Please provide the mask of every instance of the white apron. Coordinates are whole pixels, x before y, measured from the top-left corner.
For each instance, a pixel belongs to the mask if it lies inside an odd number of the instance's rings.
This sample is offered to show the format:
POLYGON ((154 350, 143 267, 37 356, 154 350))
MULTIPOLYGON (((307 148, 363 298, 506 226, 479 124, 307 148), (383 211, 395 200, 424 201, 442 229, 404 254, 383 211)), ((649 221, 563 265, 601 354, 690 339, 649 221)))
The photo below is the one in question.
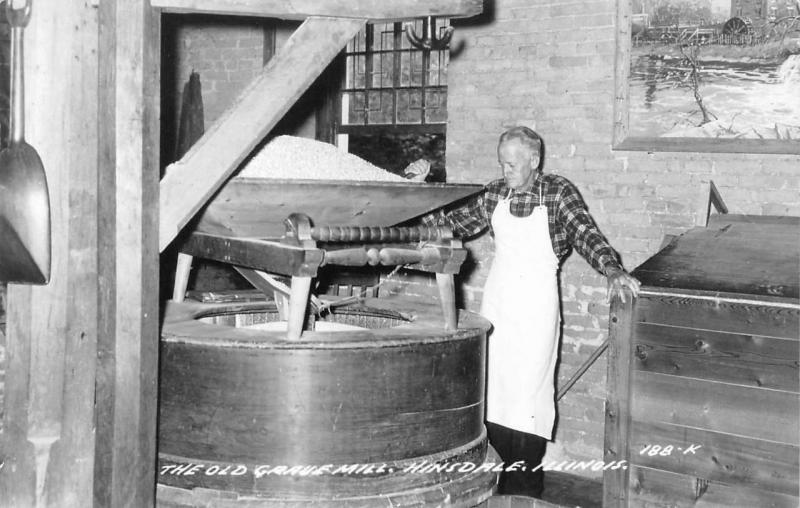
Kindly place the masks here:
POLYGON ((530 216, 522 218, 513 216, 510 211, 510 199, 499 201, 491 220, 495 235, 495 254, 485 287, 481 312, 494 326, 488 341, 487 404, 487 420, 512 429, 541 436, 551 441, 555 415, 554 378, 560 323, 560 312, 557 281, 558 258, 554 254, 549 233, 546 206, 536 206, 530 216))

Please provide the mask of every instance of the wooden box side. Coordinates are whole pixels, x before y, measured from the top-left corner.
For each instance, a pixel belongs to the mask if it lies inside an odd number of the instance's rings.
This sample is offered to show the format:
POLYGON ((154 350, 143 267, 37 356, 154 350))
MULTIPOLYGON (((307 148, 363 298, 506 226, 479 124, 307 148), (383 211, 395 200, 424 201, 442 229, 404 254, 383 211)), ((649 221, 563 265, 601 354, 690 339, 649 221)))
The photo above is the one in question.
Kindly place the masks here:
MULTIPOLYGON (((635 304, 636 313, 629 324, 629 346, 617 344, 617 350, 627 349, 627 358, 609 357, 609 392, 615 384, 619 400, 620 368, 628 366, 626 400, 630 414, 617 416, 625 424, 606 429, 606 438, 627 441, 618 447, 626 449, 630 468, 624 476, 628 493, 611 497, 637 506, 643 502, 682 506, 686 500, 720 503, 727 506, 754 506, 748 499, 770 500, 775 506, 797 506, 800 447, 798 353, 800 322, 800 305, 654 294, 645 293, 635 304)), ((606 475, 610 488, 621 487, 618 472, 606 475)))
MULTIPOLYGON (((609 341, 607 369, 607 393, 605 406, 604 464, 615 462, 618 466, 621 461, 627 461, 629 456, 630 395, 632 366, 632 335, 636 300, 623 302, 618 298, 614 298, 611 303, 609 321, 609 341)), ((603 480, 603 506, 607 508, 612 507, 627 507, 629 503, 629 468, 615 467, 604 469, 603 480)))

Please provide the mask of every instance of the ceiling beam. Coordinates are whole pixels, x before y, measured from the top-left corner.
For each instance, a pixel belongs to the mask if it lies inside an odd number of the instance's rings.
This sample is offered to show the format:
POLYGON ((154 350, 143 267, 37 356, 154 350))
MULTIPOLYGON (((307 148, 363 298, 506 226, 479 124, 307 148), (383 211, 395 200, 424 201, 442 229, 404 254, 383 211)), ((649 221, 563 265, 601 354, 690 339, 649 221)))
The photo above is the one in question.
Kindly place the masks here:
POLYGON ((265 136, 278 122, 335 57, 366 23, 364 19, 308 18, 266 65, 261 75, 253 81, 227 110, 179 161, 170 165, 160 185, 160 251, 164 250, 180 231, 205 204, 265 136))
POLYGON ((410 19, 431 16, 457 18, 474 16, 480 14, 483 8, 483 0, 151 0, 151 6, 161 8, 165 12, 253 16, 286 19, 304 19, 312 16, 357 18, 372 21, 384 21, 410 19))

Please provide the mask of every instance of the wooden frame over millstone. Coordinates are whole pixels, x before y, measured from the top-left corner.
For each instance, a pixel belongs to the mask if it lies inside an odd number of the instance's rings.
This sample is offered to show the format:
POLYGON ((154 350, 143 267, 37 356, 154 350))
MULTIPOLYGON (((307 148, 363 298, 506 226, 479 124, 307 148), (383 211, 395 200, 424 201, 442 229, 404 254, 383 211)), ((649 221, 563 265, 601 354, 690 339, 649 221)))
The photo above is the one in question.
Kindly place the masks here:
POLYGON ((448 228, 429 228, 422 226, 414 228, 370 227, 312 227, 309 217, 301 214, 293 214, 286 219, 286 233, 282 238, 266 239, 218 235, 199 232, 193 232, 181 246, 173 300, 183 302, 193 256, 230 264, 255 286, 277 288, 276 299, 288 307, 288 313, 282 315, 288 323, 287 335, 292 341, 300 338, 306 317, 312 279, 322 265, 358 266, 373 265, 405 265, 410 268, 436 274, 445 330, 454 331, 457 327, 457 316, 453 275, 458 272, 468 253, 448 228), (365 245, 329 250, 318 247, 317 240, 326 240, 334 244, 337 240, 350 239, 372 243, 368 249, 365 245), (279 288, 267 272, 291 276, 291 287, 283 289, 279 288), (426 241, 424 245, 413 246, 399 241, 426 241))

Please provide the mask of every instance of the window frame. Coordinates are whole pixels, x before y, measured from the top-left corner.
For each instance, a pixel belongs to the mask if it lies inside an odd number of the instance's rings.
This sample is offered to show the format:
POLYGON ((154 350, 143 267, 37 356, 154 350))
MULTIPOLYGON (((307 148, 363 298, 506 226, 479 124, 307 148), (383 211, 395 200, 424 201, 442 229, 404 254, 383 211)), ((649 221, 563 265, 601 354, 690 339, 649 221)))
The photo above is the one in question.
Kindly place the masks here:
MULTIPOLYGON (((433 91, 446 97, 448 85, 441 84, 442 76, 446 79, 449 60, 449 46, 441 50, 417 49, 402 40, 406 37, 403 21, 384 24, 374 24, 370 23, 365 26, 364 47, 351 49, 351 42, 343 52, 340 60, 341 70, 341 80, 339 88, 335 95, 336 129, 338 135, 393 133, 435 133, 446 134, 447 118, 440 122, 430 122, 426 117, 428 92, 433 91), (390 91, 392 95, 392 123, 370 123, 369 114, 369 95, 371 91, 390 91), (403 91, 418 91, 420 102, 419 111, 419 123, 398 122, 398 95, 403 91), (401 85, 402 55, 405 53, 410 54, 419 53, 422 60, 420 85, 401 85), (372 77, 374 73, 375 55, 392 55, 392 81, 390 86, 374 86, 372 77), (355 57, 364 55, 364 87, 347 87, 349 57, 355 57), (365 106, 363 113, 363 123, 347 123, 350 112, 345 100, 345 95, 364 92, 365 106), (388 25, 393 27, 393 43, 391 49, 375 48, 375 39, 388 25), (431 70, 431 54, 434 50, 439 53, 439 84, 431 85, 429 81, 431 70)), ((448 26, 448 19, 439 19, 435 30, 440 31, 448 26)), ((422 20, 415 22, 415 29, 420 31, 422 20)))

